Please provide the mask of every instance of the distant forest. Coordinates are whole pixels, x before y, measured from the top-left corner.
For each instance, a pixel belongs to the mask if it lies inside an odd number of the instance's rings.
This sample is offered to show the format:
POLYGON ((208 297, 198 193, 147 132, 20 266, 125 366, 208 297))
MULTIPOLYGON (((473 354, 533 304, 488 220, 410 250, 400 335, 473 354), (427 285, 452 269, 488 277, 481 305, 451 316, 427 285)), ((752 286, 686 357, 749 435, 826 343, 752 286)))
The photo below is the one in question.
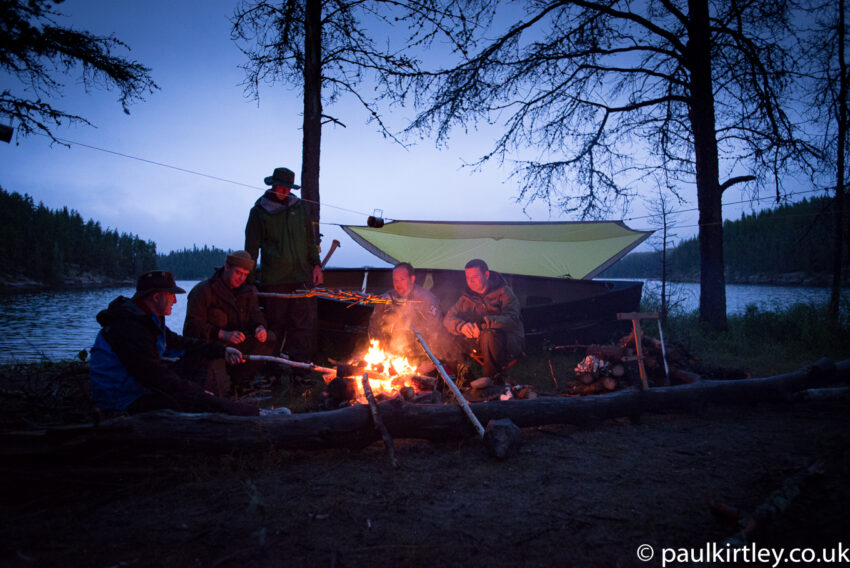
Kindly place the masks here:
POLYGON ((176 279, 189 280, 199 280, 208 278, 212 275, 215 268, 223 266, 227 253, 232 252, 213 247, 205 246, 199 249, 196 245, 191 249, 186 248, 166 254, 157 254, 157 269, 171 271, 176 279))
MULTIPOLYGON (((831 273, 834 220, 831 208, 831 199, 824 196, 751 214, 745 214, 738 220, 725 222, 723 231, 726 278, 731 283, 781 281, 784 274, 822 275, 831 273)), ((696 238, 692 238, 667 251, 667 265, 668 281, 697 281, 700 273, 699 246, 696 238)), ((661 251, 630 254, 604 272, 602 278, 661 278, 661 251)))
POLYGON ((134 279, 137 274, 154 269, 156 262, 156 247, 154 242, 142 240, 136 236, 101 227, 100 223, 92 220, 84 221, 78 212, 65 207, 60 210, 51 210, 42 203, 35 204, 32 197, 15 192, 9 193, 0 187, 0 258, 5 276, 12 278, 21 276, 56 287, 61 287, 70 276, 88 273, 101 278, 116 280, 134 279))
POLYGON ((215 268, 223 265, 227 251, 210 246, 187 248, 165 254, 156 254, 156 243, 112 229, 103 229, 99 222, 92 220, 84 221, 79 212, 66 208, 51 210, 42 203, 36 204, 30 195, 6 191, 0 186, 0 261, 2 265, 1 280, 6 279, 12 282, 25 278, 55 288, 60 288, 73 282, 81 285, 104 284, 111 281, 134 281, 139 274, 156 269, 172 271, 177 279, 197 280, 209 277, 215 268))
MULTIPOLYGON (((0 277, 13 281, 23 277, 55 287, 76 281, 83 284, 105 283, 111 280, 134 280, 139 274, 156 269, 172 271, 177 279, 198 280, 209 277, 215 268, 223 265, 227 251, 205 245, 157 255, 155 243, 112 229, 103 229, 98 221, 84 221, 78 212, 65 207, 60 210, 51 210, 41 203, 36 205, 30 196, 0 189, 0 277)), ((830 274, 834 223, 829 198, 816 198, 744 216, 740 220, 724 222, 724 250, 727 282, 782 282, 785 274, 814 276, 830 274)), ((601 278, 661 278, 661 252, 632 253, 602 273, 601 278)), ((668 279, 674 281, 696 281, 699 277, 699 252, 697 238, 691 238, 668 250, 668 279)))

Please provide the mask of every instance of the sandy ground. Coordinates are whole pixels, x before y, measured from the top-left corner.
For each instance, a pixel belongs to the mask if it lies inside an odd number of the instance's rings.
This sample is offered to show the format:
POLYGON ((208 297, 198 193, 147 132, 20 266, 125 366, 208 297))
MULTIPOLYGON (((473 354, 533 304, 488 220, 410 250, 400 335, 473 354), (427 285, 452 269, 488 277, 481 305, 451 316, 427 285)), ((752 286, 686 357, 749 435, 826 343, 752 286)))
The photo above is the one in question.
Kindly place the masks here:
POLYGON ((488 456, 477 439, 437 444, 415 440, 396 440, 399 469, 393 470, 382 443, 361 450, 275 451, 247 458, 228 455, 131 455, 103 452, 77 459, 3 459, 0 468, 0 566, 112 567, 395 566, 463 567, 566 566, 662 566, 663 549, 705 548, 707 542, 722 542, 740 529, 734 522, 714 516, 707 505, 708 498, 750 513, 795 474, 821 459, 822 473, 809 479, 784 514, 755 534, 763 547, 850 547, 850 487, 850 408, 846 401, 711 407, 698 414, 645 415, 636 422, 621 418, 582 428, 551 426, 525 430, 522 452, 502 462, 488 456), (635 555, 640 544, 652 545, 656 556, 644 563, 635 555))

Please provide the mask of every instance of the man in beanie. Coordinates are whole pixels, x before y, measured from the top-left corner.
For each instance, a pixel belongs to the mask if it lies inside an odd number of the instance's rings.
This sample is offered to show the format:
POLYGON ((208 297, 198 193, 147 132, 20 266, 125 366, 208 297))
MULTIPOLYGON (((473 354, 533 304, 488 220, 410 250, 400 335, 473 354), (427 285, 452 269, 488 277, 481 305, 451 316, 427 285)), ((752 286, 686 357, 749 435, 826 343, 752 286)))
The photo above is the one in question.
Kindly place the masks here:
MULTIPOLYGON (((226 255, 224 267, 216 269, 212 277, 197 284, 189 294, 183 335, 220 343, 226 346, 238 348, 242 354, 273 355, 276 344, 276 335, 266 329, 266 321, 259 307, 256 286, 245 281, 256 263, 247 251, 236 251, 226 255)), ((251 380, 264 366, 260 363, 244 363, 235 365, 228 365, 227 372, 230 380, 221 386, 222 390, 241 390, 248 386, 251 380)))
POLYGON ((173 409, 185 412, 219 412, 236 415, 256 416, 260 413, 257 407, 239 403, 210 394, 196 381, 181 376, 177 370, 181 366, 171 364, 170 358, 200 357, 212 360, 224 358, 228 363, 236 364, 243 360, 241 352, 234 348, 197 339, 180 337, 165 326, 165 316, 170 315, 178 293, 186 292, 177 286, 170 272, 153 271, 139 277, 133 298, 120 296, 96 316, 102 327, 91 350, 90 373, 93 401, 102 410, 121 410, 133 413, 162 409, 173 409))
MULTIPOLYGON (((294 183, 294 171, 281 167, 274 170, 273 175, 265 178, 265 184, 271 186, 256 202, 250 212, 245 231, 245 250, 259 262, 259 291, 289 295, 299 289, 307 289, 321 285, 323 281, 318 248, 307 210, 303 202, 289 192, 300 187, 294 183)), ((285 339, 284 349, 291 359, 306 362, 311 361, 315 355, 317 340, 317 308, 315 298, 264 298, 263 306, 269 326, 281 340, 285 339)), ((305 372, 298 370, 294 374, 303 376, 305 372)))

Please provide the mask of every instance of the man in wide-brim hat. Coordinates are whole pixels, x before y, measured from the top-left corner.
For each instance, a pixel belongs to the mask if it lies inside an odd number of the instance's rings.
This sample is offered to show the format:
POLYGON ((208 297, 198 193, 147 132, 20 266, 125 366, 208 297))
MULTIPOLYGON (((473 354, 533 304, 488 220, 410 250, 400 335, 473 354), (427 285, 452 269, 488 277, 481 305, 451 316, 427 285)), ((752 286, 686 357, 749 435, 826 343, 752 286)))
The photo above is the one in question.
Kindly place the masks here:
POLYGON ((102 327, 91 350, 90 373, 93 403, 102 410, 118 410, 133 413, 162 409, 173 409, 185 412, 219 412, 237 415, 258 415, 258 408, 219 397, 207 392, 198 381, 180 375, 177 369, 182 367, 170 364, 169 359, 199 358, 209 360, 224 359, 232 365, 244 360, 239 350, 219 344, 181 336, 171 331, 165 324, 165 317, 170 315, 178 293, 185 293, 184 289, 177 285, 171 273, 163 271, 152 271, 139 276, 134 297, 119 296, 97 315, 97 320, 102 327))
MULTIPOLYGON (((271 187, 256 202, 250 212, 245 231, 245 250, 259 262, 258 287, 261 292, 290 294, 299 289, 307 289, 321 285, 323 281, 318 248, 308 211, 302 200, 291 194, 291 190, 301 188, 294 181, 294 171, 280 166, 264 182, 271 187)), ((315 298, 263 298, 262 303, 269 326, 280 339, 285 338, 284 349, 290 358, 299 361, 311 361, 315 354, 317 341, 317 311, 315 298)))
MULTIPOLYGON (((197 284, 189 293, 183 332, 185 336, 216 342, 239 349, 243 354, 262 355, 274 355, 277 339, 274 332, 267 330, 266 320, 259 306, 256 286, 245 281, 256 263, 246 250, 227 253, 223 267, 216 269, 212 277, 197 284)), ((228 390, 242 390, 248 386, 252 378, 262 370, 262 364, 252 363, 228 365, 225 379, 228 384, 222 384, 220 388, 228 390)))

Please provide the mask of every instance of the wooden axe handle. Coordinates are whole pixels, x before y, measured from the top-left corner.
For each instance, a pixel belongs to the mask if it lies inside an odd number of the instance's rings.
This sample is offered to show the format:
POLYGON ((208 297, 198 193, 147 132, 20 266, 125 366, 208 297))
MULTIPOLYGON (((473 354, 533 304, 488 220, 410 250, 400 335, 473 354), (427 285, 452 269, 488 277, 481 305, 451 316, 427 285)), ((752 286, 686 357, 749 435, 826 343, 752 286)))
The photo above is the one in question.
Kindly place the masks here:
POLYGON ((334 239, 332 243, 331 247, 321 264, 321 268, 323 269, 336 249, 341 245, 338 240, 334 239))

